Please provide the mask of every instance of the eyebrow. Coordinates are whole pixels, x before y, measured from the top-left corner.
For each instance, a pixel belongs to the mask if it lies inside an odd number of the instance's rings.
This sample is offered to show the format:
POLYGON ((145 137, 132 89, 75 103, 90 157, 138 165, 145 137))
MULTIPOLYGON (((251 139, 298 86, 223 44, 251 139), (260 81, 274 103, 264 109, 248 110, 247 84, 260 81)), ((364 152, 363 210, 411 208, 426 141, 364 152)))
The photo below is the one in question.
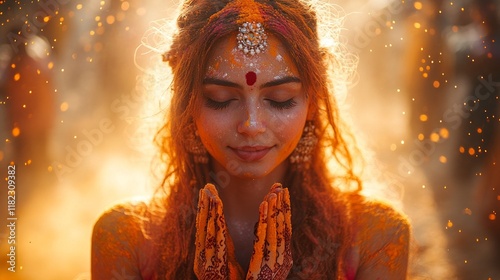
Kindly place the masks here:
POLYGON ((270 81, 261 85, 260 88, 260 89, 270 87, 277 86, 288 83, 301 83, 301 82, 300 78, 293 76, 286 76, 284 77, 270 81))
MULTIPOLYGON (((277 86, 288 83, 301 83, 301 82, 300 78, 293 76, 286 76, 281 78, 273 80, 263 84, 259 87, 259 89, 277 86)), ((240 85, 236 83, 226 80, 210 77, 206 77, 203 81, 204 86, 205 85, 216 85, 230 87, 239 89, 243 89, 243 86, 240 85)))
POLYGON ((221 79, 209 77, 205 77, 207 78, 204 78, 203 83, 205 85, 216 85, 230 87, 241 89, 243 89, 244 88, 240 85, 236 83, 221 79))

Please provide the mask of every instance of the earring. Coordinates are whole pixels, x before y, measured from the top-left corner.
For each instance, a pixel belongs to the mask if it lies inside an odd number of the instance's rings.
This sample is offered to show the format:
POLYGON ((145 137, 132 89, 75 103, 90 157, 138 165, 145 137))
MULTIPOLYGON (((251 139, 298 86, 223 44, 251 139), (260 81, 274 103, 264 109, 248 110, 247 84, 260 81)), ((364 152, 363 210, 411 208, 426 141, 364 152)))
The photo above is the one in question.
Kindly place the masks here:
POLYGON ((290 161, 295 168, 297 170, 301 171, 309 169, 312 156, 312 152, 318 141, 318 139, 315 133, 315 126, 313 121, 307 121, 304 128, 302 136, 294 150, 290 156, 290 161))
POLYGON ((200 163, 204 164, 208 163, 208 154, 206 149, 202 143, 200 138, 199 137, 198 132, 194 123, 192 123, 187 127, 186 140, 186 148, 188 152, 192 154, 196 163, 200 163))

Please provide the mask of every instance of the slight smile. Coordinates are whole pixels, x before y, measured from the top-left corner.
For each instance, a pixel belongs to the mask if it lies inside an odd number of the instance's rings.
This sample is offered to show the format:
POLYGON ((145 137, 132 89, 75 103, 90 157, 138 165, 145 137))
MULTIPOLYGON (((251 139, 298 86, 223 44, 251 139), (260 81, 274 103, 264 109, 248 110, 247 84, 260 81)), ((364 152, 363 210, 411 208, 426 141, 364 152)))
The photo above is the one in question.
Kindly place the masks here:
POLYGON ((241 147, 229 147, 238 157, 244 161, 250 162, 259 160, 266 156, 269 151, 274 147, 272 146, 245 146, 241 147))

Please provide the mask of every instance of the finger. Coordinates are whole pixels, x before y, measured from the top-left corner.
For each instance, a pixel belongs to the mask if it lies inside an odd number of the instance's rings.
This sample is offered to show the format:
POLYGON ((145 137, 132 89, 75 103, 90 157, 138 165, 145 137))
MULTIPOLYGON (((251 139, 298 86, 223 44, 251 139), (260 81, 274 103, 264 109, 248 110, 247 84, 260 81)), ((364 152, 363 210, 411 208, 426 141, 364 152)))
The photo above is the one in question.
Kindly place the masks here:
POLYGON ((269 197, 268 204, 269 204, 267 222, 267 232, 266 234, 267 248, 268 256, 264 258, 269 266, 273 271, 276 263, 277 253, 277 226, 276 222, 277 214, 277 197, 276 193, 272 193, 269 197))
POLYGON ((283 191, 283 197, 282 208, 285 213, 285 224, 286 224, 288 229, 290 232, 290 234, 292 229, 291 214, 291 206, 289 190, 285 188, 283 191))
POLYGON ((206 198, 202 189, 199 191, 198 210, 196 221, 196 231, 195 244, 196 250, 194 264, 195 271, 198 277, 202 277, 202 271, 204 270, 202 267, 202 260, 201 260, 203 252, 205 240, 207 220, 207 216, 208 206, 206 202, 206 198))
POLYGON ((208 197, 204 194, 204 190, 202 188, 199 193, 198 210, 196 221, 196 227, 197 231, 196 240, 196 245, 199 246, 199 245, 203 246, 205 241, 206 229, 207 223, 207 219, 209 207, 208 202, 208 197))
POLYGON ((278 194, 277 203, 278 209, 276 221, 277 227, 277 263, 281 265, 283 264, 283 261, 285 249, 285 240, 284 236, 285 230, 285 222, 283 204, 284 204, 283 197, 284 192, 282 189, 278 194))
POLYGON ((205 241, 205 251, 207 263, 206 261, 205 267, 212 266, 212 259, 216 254, 215 250, 216 234, 215 223, 216 209, 215 205, 213 198, 209 192, 209 191, 205 189, 205 195, 211 198, 209 200, 209 205, 210 205, 207 224, 207 231, 205 241))
POLYGON ((247 277, 253 276, 253 279, 257 279, 257 275, 260 270, 262 262, 264 255, 267 225, 268 205, 268 201, 263 201, 259 207, 259 220, 255 234, 256 236, 254 242, 253 252, 249 266, 247 277))
POLYGON ((219 198, 218 192, 215 186, 215 185, 209 183, 205 185, 205 189, 209 190, 212 196, 212 197, 219 198))
POLYGON ((280 183, 274 183, 271 187, 270 192, 274 192, 275 189, 282 188, 282 184, 280 183))
POLYGON ((284 240, 286 250, 285 252, 290 258, 291 256, 291 240, 292 234, 291 207, 289 191, 286 187, 283 192, 283 203, 282 201, 283 206, 282 206, 284 214, 284 221, 285 225, 284 240))
POLYGON ((217 252, 217 256, 218 260, 222 261, 227 259, 226 234, 226 226, 224 218, 223 213, 222 201, 216 199, 215 201, 216 213, 215 221, 216 223, 216 236, 217 252))

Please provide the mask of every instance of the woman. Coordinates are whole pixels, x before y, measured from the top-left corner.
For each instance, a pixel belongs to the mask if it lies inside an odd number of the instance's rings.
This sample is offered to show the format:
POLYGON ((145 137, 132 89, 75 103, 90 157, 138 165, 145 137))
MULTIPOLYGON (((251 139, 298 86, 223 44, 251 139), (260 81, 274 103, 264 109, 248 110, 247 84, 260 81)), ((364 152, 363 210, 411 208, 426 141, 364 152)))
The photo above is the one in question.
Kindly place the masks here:
POLYGON ((187 0, 182 7, 172 45, 164 57, 172 69, 173 79, 170 111, 159 138, 167 169, 163 185, 166 195, 157 197, 149 204, 142 203, 119 205, 104 214, 94 227, 92 252, 92 275, 94 279, 126 278, 133 279, 405 279, 408 259, 409 225, 405 218, 389 206, 367 200, 360 195, 361 183, 353 171, 352 160, 331 95, 330 81, 327 74, 332 61, 326 49, 319 47, 316 16, 309 5, 299 0, 265 1, 239 0, 235 1, 187 0), (326 166, 333 157, 336 164, 335 173, 326 166), (357 186, 356 191, 340 191, 353 184, 357 186))

